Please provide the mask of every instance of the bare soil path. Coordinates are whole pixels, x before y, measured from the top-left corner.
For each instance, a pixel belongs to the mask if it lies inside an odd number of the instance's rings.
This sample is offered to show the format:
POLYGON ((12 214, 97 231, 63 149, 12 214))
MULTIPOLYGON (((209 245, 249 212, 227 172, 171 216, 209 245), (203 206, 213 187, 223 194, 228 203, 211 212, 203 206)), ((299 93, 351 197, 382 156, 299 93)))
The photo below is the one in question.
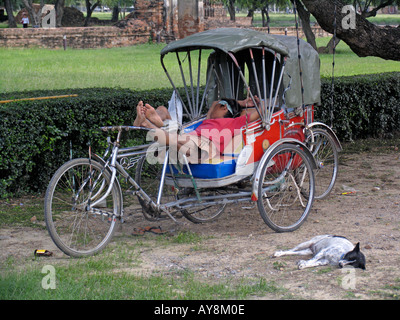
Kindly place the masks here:
MULTIPOLYGON (((263 222, 256 207, 245 204, 230 206, 219 220, 209 224, 197 225, 185 220, 183 224, 179 226, 169 220, 154 223, 144 220, 141 215, 130 216, 120 230, 113 242, 128 242, 147 241, 147 246, 140 253, 140 265, 134 267, 129 271, 141 274, 156 272, 170 273, 179 270, 192 270, 201 281, 217 281, 221 279, 239 279, 243 277, 263 278, 274 283, 279 287, 284 288, 283 292, 259 298, 274 299, 290 298, 301 299, 399 299, 400 287, 400 165, 398 147, 394 145, 381 146, 376 145, 359 150, 355 153, 347 151, 340 155, 340 171, 336 185, 330 197, 324 200, 316 201, 308 220, 295 232, 278 234, 269 229, 263 222), (344 236, 354 243, 360 242, 362 252, 365 254, 367 263, 365 271, 358 269, 352 270, 323 267, 300 270, 296 269, 299 257, 290 257, 272 258, 272 254, 277 250, 292 247, 316 235, 333 234, 344 236), (131 236, 133 227, 143 227, 158 224, 172 235, 185 231, 201 235, 202 242, 195 244, 175 244, 171 246, 157 246, 156 235, 149 234, 141 238, 131 236), (349 195, 341 195, 344 187, 354 188, 356 193, 349 195)), ((55 247, 46 231, 35 228, 17 227, 0 229, 0 261, 12 255, 22 256, 31 256, 34 249, 43 248, 53 251, 55 259, 69 259, 55 247)))

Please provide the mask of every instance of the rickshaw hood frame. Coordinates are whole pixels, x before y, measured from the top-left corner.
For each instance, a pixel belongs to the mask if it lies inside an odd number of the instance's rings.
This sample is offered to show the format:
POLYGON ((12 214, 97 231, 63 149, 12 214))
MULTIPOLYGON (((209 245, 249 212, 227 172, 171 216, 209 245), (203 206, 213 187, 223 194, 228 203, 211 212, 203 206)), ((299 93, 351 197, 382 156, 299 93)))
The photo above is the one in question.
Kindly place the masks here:
POLYGON ((159 52, 162 56, 170 52, 176 52, 199 49, 201 48, 208 49, 215 49, 220 50, 226 53, 230 52, 234 53, 247 48, 266 47, 279 53, 285 56, 289 54, 288 48, 281 41, 277 40, 273 36, 250 29, 228 28, 219 28, 197 33, 182 39, 170 43, 159 52))
POLYGON ((302 105, 321 105, 321 100, 320 61, 318 52, 309 44, 305 41, 292 36, 277 35, 273 35, 249 29, 235 28, 219 28, 197 33, 187 37, 170 43, 160 51, 161 59, 167 54, 171 52, 182 52, 200 49, 208 49, 219 50, 228 54, 238 52, 250 48, 265 47, 279 54, 284 57, 287 57, 285 71, 283 75, 282 84, 284 88, 291 88, 285 92, 285 103, 287 108, 295 108, 302 105), (300 73, 298 44, 300 49, 300 57, 301 71, 300 73))

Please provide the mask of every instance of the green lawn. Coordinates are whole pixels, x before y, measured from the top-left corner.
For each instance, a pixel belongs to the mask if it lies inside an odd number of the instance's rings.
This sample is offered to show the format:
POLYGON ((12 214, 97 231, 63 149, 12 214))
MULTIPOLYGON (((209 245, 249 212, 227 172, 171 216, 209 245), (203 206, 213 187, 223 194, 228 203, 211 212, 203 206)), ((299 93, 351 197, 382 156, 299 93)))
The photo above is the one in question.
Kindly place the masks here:
MULTIPOLYGON (((42 89, 54 89, 100 87, 118 87, 142 90, 155 88, 170 87, 169 82, 161 66, 159 53, 165 44, 147 44, 123 48, 76 50, 72 49, 62 50, 0 48, 1 71, 0 92, 6 92, 42 89)), ((376 73, 394 71, 400 71, 400 62, 384 60, 376 57, 359 58, 351 51, 345 43, 341 42, 338 47, 336 58, 335 76, 376 73)), ((321 55, 321 76, 330 78, 332 71, 332 55, 321 55)), ((166 62, 168 70, 173 70, 173 75, 179 76, 179 69, 173 55, 167 55, 166 62)), ((326 38, 318 39, 318 45, 324 45, 329 40, 326 38)), ((205 61, 202 65, 205 69, 205 61)))
POLYGON ((141 45, 133 47, 89 50, 75 50, 71 49, 63 50, 31 49, 22 49, 0 48, 0 59, 2 63, 2 79, 8 79, 0 82, 0 92, 45 89, 54 89, 96 87, 124 87, 140 89, 166 86, 168 84, 161 68, 159 55, 162 45, 141 45))
MULTIPOLYGON (((387 72, 400 71, 400 62, 396 61, 385 60, 377 57, 359 57, 351 51, 347 44, 342 41, 337 45, 335 60, 335 76, 347 76, 365 74, 370 74, 387 72)), ((331 77, 332 73, 332 68, 333 56, 330 54, 320 55, 321 65, 321 77, 331 77)), ((317 38, 317 46, 324 46, 331 39, 327 38, 317 38)))
MULTIPOLYGON (((295 26, 295 19, 294 14, 274 13, 270 13, 270 27, 288 27, 295 26)), ((371 22, 380 25, 400 25, 400 14, 379 14, 375 17, 367 18, 371 22)), ((262 18, 261 13, 255 13, 253 20, 253 26, 262 26, 262 18)), ((241 12, 236 15, 240 17, 247 16, 247 12, 241 12)), ((312 24, 316 23, 316 19, 311 15, 310 20, 312 24)))

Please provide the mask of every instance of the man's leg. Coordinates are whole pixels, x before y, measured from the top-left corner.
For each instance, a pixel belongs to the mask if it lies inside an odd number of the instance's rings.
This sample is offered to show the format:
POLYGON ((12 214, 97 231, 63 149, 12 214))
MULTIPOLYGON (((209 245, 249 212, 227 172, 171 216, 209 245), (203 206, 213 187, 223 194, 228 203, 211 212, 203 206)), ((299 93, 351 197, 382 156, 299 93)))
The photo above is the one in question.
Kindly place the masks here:
POLYGON ((155 109, 160 118, 164 121, 165 120, 170 120, 172 119, 170 114, 168 110, 165 106, 160 106, 155 109))
POLYGON ((155 109, 148 104, 143 105, 143 101, 140 101, 137 106, 137 116, 133 124, 134 126, 138 126, 156 128, 160 128, 164 126, 163 121, 167 119, 171 119, 170 115, 167 109, 163 105, 155 109))
POLYGON ((168 111, 164 106, 160 106, 156 109, 154 109, 151 105, 147 104, 145 105, 146 113, 145 111, 146 118, 158 127, 163 127, 164 125, 164 120, 168 119, 172 119, 168 111))
POLYGON ((162 146, 170 146, 172 150, 176 150, 181 152, 192 159, 198 161, 199 159, 199 149, 197 145, 190 138, 187 134, 181 135, 174 133, 169 133, 157 127, 154 123, 160 120, 159 115, 155 113, 155 109, 150 106, 151 108, 144 106, 141 100, 137 106, 137 116, 134 122, 134 126, 147 127, 145 128, 155 129, 149 133, 151 139, 158 142, 162 146), (147 116, 148 113, 149 119, 147 116))

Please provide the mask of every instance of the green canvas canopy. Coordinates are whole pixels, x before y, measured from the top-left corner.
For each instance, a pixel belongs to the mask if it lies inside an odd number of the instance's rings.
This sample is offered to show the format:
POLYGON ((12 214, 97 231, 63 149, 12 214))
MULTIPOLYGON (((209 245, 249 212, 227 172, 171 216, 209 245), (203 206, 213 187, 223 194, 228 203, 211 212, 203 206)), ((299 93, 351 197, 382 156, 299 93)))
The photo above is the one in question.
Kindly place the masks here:
POLYGON ((263 46, 271 49, 283 55, 288 55, 288 47, 270 35, 249 29, 229 28, 220 28, 197 33, 169 44, 161 51, 161 55, 165 55, 169 52, 192 50, 200 48, 205 48, 219 50, 227 53, 231 52, 235 53, 244 49, 259 47, 263 46))
MULTIPOLYGON (((301 58, 300 60, 302 72, 302 76, 304 92, 304 105, 320 104, 320 93, 321 89, 320 74, 320 61, 318 52, 309 44, 300 38, 299 42, 301 58)), ((299 64, 298 56, 297 39, 296 37, 280 35, 275 35, 274 37, 288 48, 289 52, 286 64, 286 70, 283 79, 283 85, 285 89, 290 82, 288 75, 292 77, 291 89, 286 92, 286 105, 290 107, 295 107, 302 104, 301 97, 301 86, 299 64)))
MULTIPOLYGON (((214 71, 219 82, 219 86, 225 90, 213 93, 214 96, 220 95, 229 96, 227 87, 232 87, 232 71, 229 75, 230 66, 228 62, 233 55, 239 64, 248 63, 250 50, 256 51, 263 48, 269 51, 269 76, 272 72, 271 67, 274 55, 278 57, 277 69, 282 68, 284 59, 286 59, 280 90, 281 94, 285 88, 285 105, 290 108, 295 108, 302 105, 320 104, 320 62, 318 53, 306 42, 295 37, 268 34, 250 29, 228 28, 220 28, 194 34, 183 39, 172 42, 160 51, 162 57, 171 52, 188 52, 203 49, 210 49, 214 50, 208 62, 218 66, 220 70, 214 71), (300 51, 300 67, 299 60, 298 43, 300 51), (247 59, 247 62, 240 61, 240 59, 247 59), (303 85, 303 96, 301 89, 303 85)), ((250 78, 255 78, 260 82, 262 78, 262 68, 258 68, 257 75, 250 75, 250 78)), ((260 54, 254 56, 256 65, 260 66, 260 54)), ((250 66, 247 72, 254 73, 250 66)), ((209 65, 208 72, 212 69, 209 65)), ((276 76, 273 81, 278 81, 276 76)))

